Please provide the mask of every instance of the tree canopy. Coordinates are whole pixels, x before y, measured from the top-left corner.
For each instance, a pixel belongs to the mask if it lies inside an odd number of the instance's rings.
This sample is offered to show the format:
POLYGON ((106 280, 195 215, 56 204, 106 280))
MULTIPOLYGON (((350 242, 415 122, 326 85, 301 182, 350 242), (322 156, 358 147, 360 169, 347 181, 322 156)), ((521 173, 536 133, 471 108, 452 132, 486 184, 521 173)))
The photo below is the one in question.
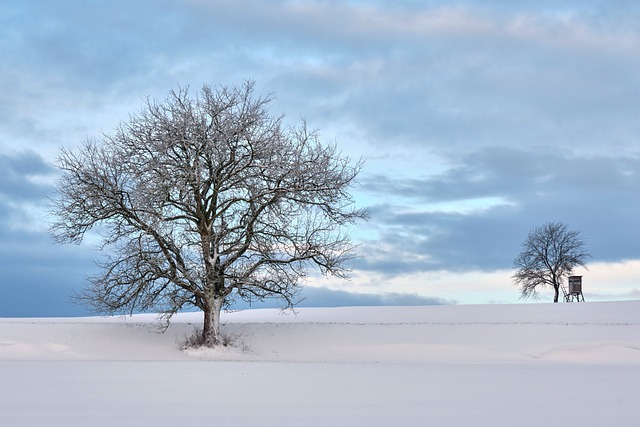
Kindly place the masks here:
POLYGON ((559 222, 549 222, 532 230, 522 245, 522 250, 514 261, 514 266, 517 270, 513 277, 514 283, 520 287, 522 298, 537 297, 538 287, 551 286, 554 290, 554 302, 558 302, 559 292, 563 277, 571 275, 574 269, 579 266, 586 268, 586 261, 591 255, 585 248, 585 241, 580 237, 580 232, 568 230, 567 225, 559 222))
POLYGON ((234 298, 259 299, 278 297, 291 307, 309 270, 315 268, 322 273, 345 277, 354 251, 347 227, 366 217, 366 211, 356 208, 349 192, 364 163, 341 156, 334 144, 322 144, 316 131, 310 131, 304 121, 296 126, 284 125, 284 116, 272 116, 269 111, 271 97, 255 97, 252 81, 240 86, 212 88, 206 84, 194 98, 186 88, 172 91, 162 103, 148 99, 139 111, 120 124, 114 132, 86 141, 76 150, 62 148, 57 164, 63 173, 57 185, 58 196, 53 204, 56 219, 51 228, 53 236, 62 243, 80 243, 91 229, 98 230, 104 256, 99 274, 89 279, 89 286, 78 294, 78 299, 99 313, 158 310, 169 316, 192 305, 204 311, 203 345, 214 346, 220 341, 220 309, 234 298))

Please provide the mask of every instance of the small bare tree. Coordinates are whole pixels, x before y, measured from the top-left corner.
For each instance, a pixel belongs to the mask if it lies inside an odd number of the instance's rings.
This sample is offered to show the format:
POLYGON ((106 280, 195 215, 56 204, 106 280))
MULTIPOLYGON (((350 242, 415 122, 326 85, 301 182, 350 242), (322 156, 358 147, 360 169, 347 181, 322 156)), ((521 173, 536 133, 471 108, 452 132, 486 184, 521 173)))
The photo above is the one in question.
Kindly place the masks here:
POLYGON ((287 306, 292 306, 309 269, 317 267, 321 273, 345 277, 347 270, 345 262, 352 258, 354 247, 346 233, 346 227, 367 216, 363 210, 355 208, 349 191, 362 167, 362 161, 353 163, 337 151, 335 145, 323 145, 304 123, 296 127, 285 127, 282 117, 270 117, 268 109, 271 97, 253 97, 253 82, 247 82, 243 86, 211 88, 205 84, 197 97, 190 97, 186 89, 173 90, 164 102, 146 101, 140 112, 120 124, 113 134, 104 134, 98 142, 87 140, 76 152, 62 148, 57 164, 63 173, 57 186, 58 196, 54 201, 55 220, 51 229, 54 238, 63 243, 80 243, 92 228, 100 234, 104 256, 99 274, 89 279, 90 285, 76 297, 96 312, 110 313, 157 310, 165 313, 167 320, 183 307, 194 306, 204 311, 203 345, 214 346, 220 342, 220 313, 222 308, 235 298, 250 299, 281 297, 287 306))
POLYGON ((554 222, 532 229, 523 245, 522 251, 514 261, 514 267, 518 270, 513 277, 515 285, 520 286, 522 298, 537 297, 537 287, 550 285, 554 290, 554 303, 558 302, 560 288, 563 276, 570 276, 574 268, 578 266, 586 267, 585 260, 592 255, 584 248, 585 244, 578 231, 569 231, 566 224, 554 222))

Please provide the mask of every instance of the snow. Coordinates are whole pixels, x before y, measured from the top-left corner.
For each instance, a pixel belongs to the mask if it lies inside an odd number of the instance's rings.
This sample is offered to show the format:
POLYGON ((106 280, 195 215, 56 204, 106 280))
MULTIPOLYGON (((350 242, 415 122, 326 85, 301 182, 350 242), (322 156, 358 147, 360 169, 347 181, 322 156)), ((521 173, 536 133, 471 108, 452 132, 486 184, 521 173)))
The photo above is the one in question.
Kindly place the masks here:
POLYGON ((638 425, 637 385, 640 381, 640 301, 623 302, 403 307, 303 308, 294 313, 275 310, 251 310, 223 314, 223 332, 235 338, 235 347, 212 350, 180 350, 181 342, 201 324, 201 313, 178 314, 165 334, 159 333, 155 314, 104 318, 0 319, 0 426, 164 426, 175 425, 270 426, 424 425, 443 426, 567 426, 638 425))

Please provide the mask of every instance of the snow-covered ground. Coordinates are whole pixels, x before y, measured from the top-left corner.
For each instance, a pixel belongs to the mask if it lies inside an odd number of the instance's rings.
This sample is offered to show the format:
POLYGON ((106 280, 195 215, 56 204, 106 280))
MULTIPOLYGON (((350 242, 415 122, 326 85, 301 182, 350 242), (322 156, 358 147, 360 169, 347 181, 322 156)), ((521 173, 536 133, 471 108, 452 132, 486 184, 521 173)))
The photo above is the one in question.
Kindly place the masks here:
POLYGON ((272 426, 378 426, 419 425, 442 426, 640 426, 640 301, 624 302, 404 307, 304 308, 295 314, 273 310, 252 310, 223 314, 224 332, 236 339, 235 348, 181 351, 180 344, 201 323, 200 313, 179 314, 164 334, 158 333, 154 315, 106 318, 32 319, 0 319, 0 426, 272 426))

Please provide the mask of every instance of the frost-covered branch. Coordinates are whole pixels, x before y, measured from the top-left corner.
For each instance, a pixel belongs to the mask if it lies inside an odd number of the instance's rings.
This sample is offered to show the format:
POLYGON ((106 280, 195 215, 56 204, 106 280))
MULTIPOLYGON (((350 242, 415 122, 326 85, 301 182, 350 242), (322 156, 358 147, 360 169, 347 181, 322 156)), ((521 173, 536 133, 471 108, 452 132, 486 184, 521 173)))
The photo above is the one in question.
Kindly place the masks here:
POLYGON ((363 166, 363 161, 353 162, 339 153, 336 146, 321 144, 316 132, 308 130, 305 123, 294 127, 283 125, 283 116, 271 117, 268 109, 271 97, 253 97, 253 83, 248 82, 240 87, 203 87, 198 96, 192 98, 185 87, 171 92, 163 102, 147 100, 141 110, 97 141, 87 141, 75 152, 63 148, 57 163, 63 172, 54 209, 58 219, 50 228, 55 238, 62 243, 80 243, 91 229, 100 229, 103 249, 108 254, 99 275, 91 279, 91 286, 77 297, 98 311, 112 312, 157 309, 173 313, 187 305, 196 306, 205 312, 204 341, 212 346, 217 341, 219 309, 233 295, 249 298, 281 297, 290 306, 309 269, 344 277, 348 272, 347 261, 353 257, 354 248, 345 229, 368 215, 356 207, 349 191, 363 166))

